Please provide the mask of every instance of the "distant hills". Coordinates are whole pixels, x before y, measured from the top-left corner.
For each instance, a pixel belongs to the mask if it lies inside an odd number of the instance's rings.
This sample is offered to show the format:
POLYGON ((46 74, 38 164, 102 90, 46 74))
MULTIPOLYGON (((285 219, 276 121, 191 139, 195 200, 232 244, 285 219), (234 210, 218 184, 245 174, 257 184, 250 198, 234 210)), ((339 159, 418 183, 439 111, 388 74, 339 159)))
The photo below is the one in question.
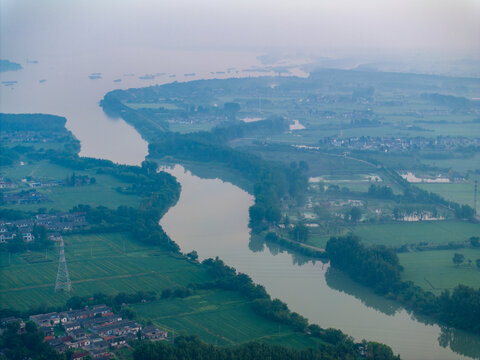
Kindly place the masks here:
POLYGON ((0 72, 13 71, 17 71, 23 69, 23 68, 20 64, 6 60, 0 60, 0 72))

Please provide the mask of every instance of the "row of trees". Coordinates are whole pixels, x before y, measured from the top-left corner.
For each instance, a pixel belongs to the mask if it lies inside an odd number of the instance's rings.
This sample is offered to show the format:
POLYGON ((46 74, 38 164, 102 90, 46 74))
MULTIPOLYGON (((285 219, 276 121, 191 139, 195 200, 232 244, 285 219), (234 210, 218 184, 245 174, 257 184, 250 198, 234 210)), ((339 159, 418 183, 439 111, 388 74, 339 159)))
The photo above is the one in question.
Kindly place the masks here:
POLYGON ((375 359, 390 360, 399 359, 399 357, 393 355, 391 349, 383 345, 371 342, 360 345, 356 345, 348 346, 341 342, 334 346, 325 344, 321 344, 318 348, 312 348, 301 350, 275 345, 270 345, 265 343, 251 342, 235 346, 229 346, 221 347, 205 344, 196 337, 178 337, 174 344, 163 342, 154 342, 142 341, 134 344, 134 352, 133 356, 135 360, 157 360, 161 359, 178 360, 187 360, 191 359, 200 360, 206 359, 225 360, 250 360, 255 359, 298 360, 353 360, 358 358, 360 346, 366 350, 365 355, 365 359, 371 360, 375 359))
MULTIPOLYGON (((466 262, 467 262, 470 266, 472 261, 470 259, 466 259, 465 255, 464 255, 460 253, 454 253, 454 255, 452 259, 453 263, 458 266, 466 262)), ((480 259, 476 259, 475 262, 476 266, 480 271, 480 259)))

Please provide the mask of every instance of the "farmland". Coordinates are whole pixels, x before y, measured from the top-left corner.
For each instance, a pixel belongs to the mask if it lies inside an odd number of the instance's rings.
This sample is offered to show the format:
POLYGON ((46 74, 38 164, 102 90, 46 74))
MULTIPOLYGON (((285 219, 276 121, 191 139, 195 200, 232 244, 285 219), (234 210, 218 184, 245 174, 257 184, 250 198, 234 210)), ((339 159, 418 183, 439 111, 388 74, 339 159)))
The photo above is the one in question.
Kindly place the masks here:
MULTIPOLYGON (((130 194, 126 195, 117 191, 117 188, 122 188, 128 186, 129 184, 122 182, 110 175, 98 174, 93 170, 74 171, 76 176, 84 175, 95 178, 95 184, 80 186, 60 186, 37 189, 37 192, 46 195, 50 201, 46 203, 14 205, 6 205, 7 208, 26 211, 36 211, 40 208, 54 209, 58 211, 66 211, 79 204, 95 206, 104 206, 115 208, 121 205, 138 207, 140 201, 140 197, 130 194)), ((31 161, 27 162, 22 165, 18 164, 14 166, 2 167, 1 176, 6 177, 20 186, 12 191, 28 190, 29 186, 26 182, 22 182, 22 179, 34 179, 35 181, 64 180, 67 176, 71 176, 74 172, 70 169, 57 165, 45 160, 40 161, 31 161)))
POLYGON ((133 307, 141 317, 151 319, 157 326, 169 329, 174 329, 176 333, 181 332, 198 335, 207 342, 226 345, 239 343, 257 339, 268 342, 281 344, 286 342, 298 347, 315 346, 315 340, 305 336, 300 336, 284 325, 279 325, 267 320, 260 318, 254 313, 245 299, 233 292, 219 290, 207 291, 199 291, 196 295, 181 299, 162 299, 151 303, 137 304, 133 307))
POLYGON ((405 253, 399 254, 400 263, 404 268, 402 275, 402 280, 408 281, 412 281, 426 290, 431 291, 438 295, 445 289, 451 290, 458 285, 462 284, 476 288, 478 288, 480 281, 480 269, 475 266, 475 260, 480 258, 480 249, 459 249, 457 250, 445 250, 405 253), (456 266, 452 260, 454 253, 459 253, 464 255, 466 259, 466 263, 456 266), (472 260, 472 264, 468 264, 468 259, 472 260))
POLYGON ((425 190, 438 194, 448 200, 451 200, 461 204, 466 204, 474 208, 474 186, 473 181, 469 183, 448 183, 444 184, 440 183, 418 184, 417 186, 425 190))
POLYGON ((395 247, 399 247, 405 244, 417 244, 423 242, 431 244, 447 244, 451 242, 463 242, 472 236, 480 236, 480 225, 471 223, 456 221, 437 221, 433 222, 404 222, 384 224, 364 224, 350 227, 350 230, 361 238, 365 243, 395 247))
MULTIPOLYGON (((73 294, 55 293, 54 288, 57 268, 58 247, 48 252, 8 255, 2 252, 0 260, 0 303, 2 307, 24 310, 41 306, 62 306, 71 295, 84 296, 100 292, 107 294, 132 293, 139 291, 155 291, 159 297, 163 289, 174 289, 213 280, 202 266, 185 260, 182 256, 177 256, 160 251, 155 247, 141 245, 133 241, 130 236, 124 233, 65 236, 65 253, 73 289, 73 294)), ((160 299, 150 302, 131 305, 142 319, 151 320, 160 327, 173 331, 177 334, 183 333, 199 335, 204 341, 226 345, 259 339, 274 343, 287 343, 297 347, 313 346, 317 341, 294 332, 290 327, 267 320, 255 314, 250 306, 250 301, 237 292, 214 289, 195 291, 194 295, 183 298, 160 299)))
MULTIPOLYGON (((100 291, 110 295, 120 292, 132 293, 140 290, 161 292, 165 288, 184 286, 192 282, 205 281, 209 278, 203 269, 180 258, 176 258, 160 251, 153 247, 142 246, 132 241, 127 234, 120 234, 84 235, 65 236, 65 254, 75 295, 83 296, 92 294, 100 291)), ((54 294, 54 288, 58 262, 58 249, 53 249, 47 253, 45 260, 45 252, 40 253, 20 254, 10 255, 11 266, 6 253, 2 253, 1 263, 0 300, 2 307, 10 307, 23 310, 45 304, 58 306, 64 304, 69 295, 63 294, 54 294), (34 258, 33 263, 27 260, 34 258)))

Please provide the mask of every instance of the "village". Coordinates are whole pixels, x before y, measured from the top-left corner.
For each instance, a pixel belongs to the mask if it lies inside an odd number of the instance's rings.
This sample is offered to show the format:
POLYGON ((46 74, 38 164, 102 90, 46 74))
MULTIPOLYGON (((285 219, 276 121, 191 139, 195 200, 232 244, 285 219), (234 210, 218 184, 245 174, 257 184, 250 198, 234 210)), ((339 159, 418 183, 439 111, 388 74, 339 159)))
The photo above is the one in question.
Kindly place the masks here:
POLYGON ((362 136, 358 137, 350 137, 346 138, 332 137, 326 137, 319 141, 322 149, 334 149, 363 150, 389 152, 429 151, 457 151, 462 148, 473 147, 477 148, 480 147, 480 138, 470 138, 462 136, 440 136, 435 138, 429 137, 387 137, 362 136))
POLYGON ((44 227, 49 233, 50 240, 55 240, 59 237, 61 232, 68 231, 81 230, 87 228, 89 225, 86 219, 84 212, 74 212, 72 213, 61 212, 54 214, 39 214, 32 218, 23 220, 9 221, 0 218, 0 243, 8 243, 8 241, 14 240, 17 236, 21 236, 24 242, 30 242, 35 240, 34 231, 35 227, 44 227))
POLYGON ((60 180, 37 180, 30 177, 25 178, 17 183, 4 178, 0 176, 0 189, 10 189, 23 188, 23 190, 16 192, 4 192, 1 201, 7 205, 22 205, 35 204, 48 202, 51 200, 44 193, 40 193, 35 189, 42 189, 63 186, 77 187, 79 186, 92 185, 96 183, 96 178, 85 175, 79 176, 74 173, 70 176, 68 176, 64 179, 60 180))
MULTIPOLYGON (((128 347, 128 341, 135 339, 145 339, 153 341, 168 340, 168 333, 152 325, 142 327, 133 320, 124 319, 118 314, 114 313, 109 306, 102 304, 80 309, 32 315, 29 318, 44 335, 44 342, 59 353, 63 353, 70 349, 74 351, 71 359, 80 360, 89 357, 96 359, 109 359, 113 357, 113 349, 121 347, 128 347)), ((17 322, 19 326, 19 333, 25 332, 26 323, 22 319, 14 317, 9 317, 0 320, 0 333, 4 332, 8 324, 17 322)))
POLYGON ((0 138, 2 142, 7 143, 44 143, 60 141, 65 139, 65 133, 60 131, 56 132, 49 132, 51 133, 37 131, 19 130, 16 131, 12 130, 7 131, 3 130, 0 133, 0 138))

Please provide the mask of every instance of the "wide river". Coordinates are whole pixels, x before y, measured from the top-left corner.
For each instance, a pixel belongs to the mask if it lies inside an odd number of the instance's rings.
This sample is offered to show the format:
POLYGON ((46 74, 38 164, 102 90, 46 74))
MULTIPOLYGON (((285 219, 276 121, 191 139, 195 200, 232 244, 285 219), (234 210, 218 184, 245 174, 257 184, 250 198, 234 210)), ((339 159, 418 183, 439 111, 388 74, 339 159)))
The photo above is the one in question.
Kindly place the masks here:
MULTIPOLYGON (((337 327, 357 340, 366 339, 386 343, 405 359, 451 359, 480 358, 480 337, 460 331, 447 329, 415 319, 395 303, 374 295, 368 290, 354 283, 340 273, 328 269, 328 265, 291 255, 274 246, 251 240, 248 227, 248 208, 253 202, 252 196, 238 187, 209 175, 196 176, 198 170, 187 171, 184 167, 177 165, 166 169, 176 177, 183 187, 180 200, 161 220, 162 226, 184 252, 196 250, 201 258, 218 256, 231 266, 251 276, 254 281, 265 286, 269 293, 287 303, 290 308, 323 327, 337 327)), ((163 52, 150 49, 125 49, 117 54, 95 54, 72 58, 38 58, 38 64, 26 63, 22 71, 1 73, 1 81, 18 81, 14 86, 0 85, 0 111, 19 113, 33 112, 60 115, 67 117, 67 126, 82 143, 81 155, 110 159, 118 163, 139 164, 147 154, 147 144, 133 128, 120 119, 109 119, 97 104, 106 92, 116 88, 138 87, 178 80, 190 80, 201 78, 255 75, 240 70, 259 64, 253 54, 227 53, 190 53, 177 51, 163 52), (138 77, 147 74, 160 74, 151 79, 143 80, 138 77), (88 76, 94 73, 101 73, 101 78, 92 80, 88 76), (137 58, 127 54, 142 54, 137 58), (225 74, 211 74, 222 70, 225 74)))

